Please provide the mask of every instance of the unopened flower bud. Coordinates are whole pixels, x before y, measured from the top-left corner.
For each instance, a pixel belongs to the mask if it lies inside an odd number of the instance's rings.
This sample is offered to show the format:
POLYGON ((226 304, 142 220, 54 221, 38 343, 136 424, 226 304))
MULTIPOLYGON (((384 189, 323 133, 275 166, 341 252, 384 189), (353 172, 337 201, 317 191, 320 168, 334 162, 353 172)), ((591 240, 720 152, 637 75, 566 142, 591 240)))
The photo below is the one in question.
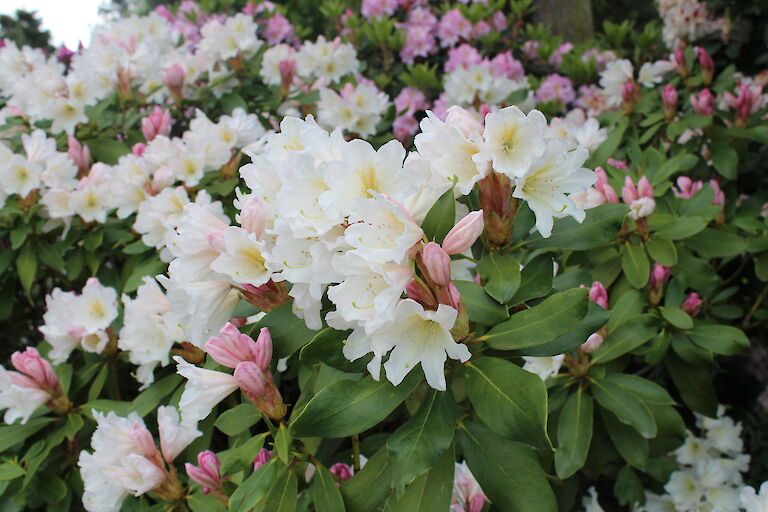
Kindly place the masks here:
POLYGON ((297 62, 293 59, 287 59, 279 62, 278 66, 281 78, 281 90, 286 96, 290 90, 290 88, 297 71, 297 62))
POLYGON ((87 174, 90 168, 90 152, 88 146, 79 142, 76 138, 70 135, 68 138, 68 149, 67 154, 74 162, 80 171, 81 175, 87 174))
POLYGON ((685 55, 685 51, 683 47, 679 47, 673 52, 672 59, 676 66, 679 74, 683 77, 687 77, 688 73, 687 64, 685 55))
POLYGON ((178 64, 174 64, 166 69, 163 75, 163 82, 173 96, 176 101, 179 101, 182 97, 182 93, 185 80, 185 73, 183 68, 178 64))
POLYGON ((262 448, 254 459, 253 461, 254 467, 254 471, 258 470, 261 467, 270 461, 272 457, 272 452, 266 448, 262 448))
POLYGON ((131 147, 132 152, 135 156, 142 157, 147 147, 145 143, 140 142, 135 144, 131 147))
POLYGON ((263 371, 255 362, 249 361, 244 361, 237 364, 234 373, 235 380, 240 388, 248 395, 249 394, 255 397, 261 397, 265 395, 267 383, 263 371))
POLYGON ((606 289, 599 280, 592 283, 589 292, 589 300, 597 304, 604 309, 608 310, 608 294, 606 289))
POLYGON ((267 327, 263 327, 260 331, 259 335, 254 345, 253 361, 263 370, 268 370, 272 358, 273 350, 273 345, 271 336, 267 327))
POLYGON ((681 306, 681 309, 687 313, 692 317, 696 317, 699 313, 702 307, 703 302, 700 296, 697 292, 690 293, 681 306))
POLYGON ((639 197, 646 197, 652 200, 653 196, 653 188, 646 176, 644 176, 639 179, 637 189, 637 193, 639 197))
POLYGON ((656 262, 653 266, 650 276, 649 281, 649 287, 654 290, 661 290, 664 286, 669 278, 671 274, 671 269, 660 264, 661 263, 656 262))
POLYGON ((591 353, 595 351, 602 345, 603 341, 603 336, 598 333, 593 333, 584 343, 579 346, 581 350, 586 353, 591 353))
POLYGON ((675 114, 677 110, 679 97, 676 89, 673 85, 669 84, 663 88, 662 93, 662 97, 664 108, 665 115, 667 119, 671 119, 675 114))
POLYGON ((434 295, 424 283, 419 278, 412 278, 406 286, 406 293, 407 297, 420 303, 426 309, 437 309, 438 303, 434 295))
POLYGON ((218 337, 212 337, 205 343, 205 349, 215 361, 222 365, 231 368, 235 368, 241 361, 253 361, 256 350, 256 343, 248 335, 242 334, 232 323, 227 323, 220 331, 218 337))
POLYGON ((18 351, 11 354, 11 361, 15 369, 31 378, 41 389, 55 389, 59 384, 59 380, 49 362, 41 357, 38 351, 32 347, 28 347, 22 352, 18 351))
POLYGON ((163 165, 153 173, 152 184, 152 188, 156 193, 172 185, 176 179, 172 168, 167 165, 163 165))
POLYGON ((694 95, 690 95, 690 101, 693 108, 694 112, 700 115, 712 115, 714 111, 714 107, 715 99, 709 89, 703 89, 698 96, 694 95))
POLYGON ((211 451, 207 450, 198 454, 198 466, 188 463, 184 464, 188 476, 193 481, 204 488, 204 492, 208 492, 218 489, 221 485, 220 462, 216 454, 211 451))
POLYGON ((262 235, 266 225, 266 213, 262 201, 252 194, 241 208, 238 219, 242 228, 249 233, 253 234, 259 239, 262 235))
POLYGON ((625 105, 626 106, 634 104, 637 98, 637 94, 638 92, 637 87, 634 81, 630 80, 623 84, 621 88, 622 100, 625 105))
POLYGON ((353 468, 347 464, 341 463, 337 463, 329 468, 329 472, 339 478, 339 480, 344 481, 349 480, 353 475, 353 468))
POLYGON ((159 135, 167 136, 170 132, 173 120, 169 111, 160 109, 159 107, 156 107, 149 115, 141 120, 141 129, 144 136, 148 142, 152 140, 159 135))
POLYGON ((702 76, 704 85, 709 86, 713 79, 714 70, 715 66, 713 61, 711 57, 707 51, 703 48, 697 47, 698 58, 702 73, 702 76))
POLYGON ((442 248, 448 255, 452 255, 462 253, 471 247, 482 233, 484 225, 483 210, 480 210, 471 212, 457 223, 448 233, 443 241, 442 248))
POLYGON ((152 435, 144 425, 140 423, 136 423, 132 425, 130 432, 131 437, 138 450, 146 457, 150 459, 154 458, 158 455, 158 451, 154 439, 152 435))
POLYGON ((434 242, 430 242, 423 247, 421 257, 427 272, 434 282, 445 287, 450 282, 451 278, 450 257, 439 245, 434 242))
POLYGON ((477 117, 460 106, 454 105, 447 109, 446 124, 453 127, 459 131, 465 138, 469 138, 473 133, 478 134, 482 134, 484 129, 481 123, 477 117))

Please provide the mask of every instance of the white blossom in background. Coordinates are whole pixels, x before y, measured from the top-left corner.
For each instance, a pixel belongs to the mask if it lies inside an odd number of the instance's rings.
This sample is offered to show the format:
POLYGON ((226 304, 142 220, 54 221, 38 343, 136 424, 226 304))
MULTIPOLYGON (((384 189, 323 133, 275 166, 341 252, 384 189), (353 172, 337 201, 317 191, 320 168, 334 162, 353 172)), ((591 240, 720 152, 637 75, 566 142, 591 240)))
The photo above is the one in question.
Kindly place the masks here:
POLYGON ((563 362, 565 355, 561 354, 556 356, 546 357, 522 356, 525 362, 522 368, 525 370, 535 374, 543 380, 557 375, 563 362))

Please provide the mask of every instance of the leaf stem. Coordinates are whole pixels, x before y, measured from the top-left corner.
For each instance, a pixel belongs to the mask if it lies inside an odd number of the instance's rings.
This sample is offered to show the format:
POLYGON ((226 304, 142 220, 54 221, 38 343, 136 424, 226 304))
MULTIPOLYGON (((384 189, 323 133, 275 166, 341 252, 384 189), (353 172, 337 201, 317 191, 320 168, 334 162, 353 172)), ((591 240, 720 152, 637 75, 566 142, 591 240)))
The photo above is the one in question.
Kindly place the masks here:
POLYGON ((355 472, 359 472, 361 468, 360 461, 360 442, 358 434, 354 434, 351 438, 352 445, 353 463, 353 467, 355 472))

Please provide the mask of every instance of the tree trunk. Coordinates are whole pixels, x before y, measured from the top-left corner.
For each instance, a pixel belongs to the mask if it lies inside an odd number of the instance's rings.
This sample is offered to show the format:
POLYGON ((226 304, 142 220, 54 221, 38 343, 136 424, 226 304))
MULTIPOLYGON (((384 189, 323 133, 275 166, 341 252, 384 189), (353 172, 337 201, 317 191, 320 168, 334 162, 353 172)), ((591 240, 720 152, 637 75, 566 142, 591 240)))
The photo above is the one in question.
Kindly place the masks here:
POLYGON ((565 41, 576 43, 582 42, 594 36, 594 30, 591 4, 591 0, 537 0, 533 3, 537 8, 533 15, 534 21, 538 23, 542 23, 550 28, 553 34, 561 36, 565 41))

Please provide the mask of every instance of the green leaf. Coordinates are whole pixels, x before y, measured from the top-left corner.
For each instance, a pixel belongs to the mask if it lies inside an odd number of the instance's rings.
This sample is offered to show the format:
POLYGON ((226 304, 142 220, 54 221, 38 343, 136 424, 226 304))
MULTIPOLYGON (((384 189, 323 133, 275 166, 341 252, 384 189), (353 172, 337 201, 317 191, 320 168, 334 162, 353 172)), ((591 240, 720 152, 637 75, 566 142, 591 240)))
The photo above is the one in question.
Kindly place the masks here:
POLYGON ((125 246, 122 251, 125 254, 133 255, 136 254, 141 254, 150 250, 151 248, 145 245, 140 239, 136 241, 131 243, 125 246))
POLYGON ((644 298, 641 293, 635 290, 629 290, 624 293, 616 303, 611 311, 611 317, 606 327, 608 334, 612 334, 616 327, 633 318, 640 315, 644 308, 644 298))
POLYGON ((739 156, 736 150, 728 145, 727 141, 723 140, 715 142, 712 146, 710 154, 715 168, 722 176, 728 179, 735 179, 738 175, 738 170, 739 156))
POLYGON ((233 408, 227 410, 218 416, 214 425, 220 431, 229 436, 233 436, 242 433, 258 422, 261 418, 261 414, 251 402, 239 404, 233 408))
POLYGON ((604 381, 598 380, 593 383, 592 389, 594 396, 600 405, 613 412, 622 423, 632 426, 645 438, 652 438, 656 435, 657 427, 652 414, 642 401, 633 394, 627 391, 623 388, 605 385, 604 381))
POLYGON ((663 318, 673 326, 682 329, 689 329, 693 327, 693 320, 688 314, 679 308, 667 306, 660 306, 659 309, 663 318))
POLYGON ((151 386, 142 392, 133 400, 131 409, 139 414, 139 416, 143 417, 157 408, 161 400, 171 393, 181 384, 182 378, 178 375, 172 374, 156 382, 151 386))
POLYGON ((19 477, 23 476, 26 472, 21 466, 15 463, 8 463, 0 464, 0 481, 5 481, 12 480, 19 477))
POLYGON ((274 449, 278 458, 286 464, 290 462, 292 443, 290 431, 283 422, 281 423, 278 429, 278 431, 275 437, 274 449))
POLYGON ((426 215, 422 223, 421 227, 427 239, 441 244, 447 234, 454 225, 455 221, 455 201, 453 188, 449 188, 434 204, 426 215))
POLYGON ((648 282, 650 271, 650 264, 646 255, 644 246, 640 245, 634 245, 627 242, 624 246, 622 253, 621 265, 625 276, 629 282, 631 286, 637 289, 643 288, 648 282))
POLYGON ((298 495, 297 486, 298 484, 296 475, 293 470, 287 470, 280 475, 269 491, 264 501, 263 510, 271 512, 295 512, 296 510, 298 495))
POLYGON ((593 423, 593 399, 579 388, 576 392, 570 395, 559 417, 557 435, 558 445, 555 455, 555 466, 558 477, 562 479, 568 478, 584 466, 592 439, 593 423))
POLYGON ((619 472, 614 487, 614 493, 620 505, 624 506, 641 502, 644 498, 644 488, 642 482, 633 469, 628 466, 624 466, 619 472))
POLYGON ((460 432, 462 453, 471 471, 486 494, 497 509, 507 512, 555 512, 557 508, 554 494, 533 450, 525 444, 506 440, 479 424, 467 421, 460 432))
POLYGON ((54 474, 48 472, 35 479, 32 485, 31 492, 42 497, 45 502, 50 505, 54 505, 59 503, 67 496, 68 486, 61 478, 54 474))
POLYGON ((89 389, 87 398, 89 403, 96 400, 100 394, 106 382, 109 372, 109 364, 101 364, 101 369, 92 383, 89 389))
POLYGON ((669 405, 675 404, 675 401, 663 387, 647 379, 633 375, 627 374, 618 373, 611 374, 601 379, 602 382, 608 384, 612 387, 620 387, 638 397, 641 401, 669 405))
POLYGON ((237 443, 229 449, 218 453, 221 463, 221 474, 224 475, 230 474, 241 468, 252 467, 253 463, 253 459, 257 456, 264 444, 267 433, 263 433, 248 439, 248 440, 242 443, 237 443))
POLYGON ((664 361, 668 371, 684 403, 694 411, 710 417, 715 417, 718 404, 717 396, 709 373, 706 369, 686 363, 674 353, 668 353, 664 361))
POLYGON ((428 512, 449 510, 452 496, 455 464, 453 448, 445 451, 441 459, 425 474, 419 477, 408 486, 403 495, 392 508, 392 512, 428 512))
POLYGON ((705 219, 700 217, 677 217, 656 213, 649 218, 649 227, 659 236, 672 240, 679 240, 688 238, 703 230, 709 222, 705 219))
POLYGON ((686 240, 684 244, 693 249, 705 258, 716 258, 736 256, 747 251, 747 243, 746 239, 735 234, 718 229, 711 228, 707 228, 686 240))
POLYGON ((607 409, 601 407, 600 410, 605 428, 613 445, 622 457, 628 464, 641 469, 645 469, 649 458, 649 441, 645 438, 632 427, 620 422, 616 416, 607 409))
POLYGON ((85 141, 89 149, 94 161, 101 162, 111 165, 117 164, 120 157, 131 152, 130 147, 123 142, 114 139, 102 138, 98 138, 85 141))
POLYGON ((658 331, 657 321, 652 315, 644 314, 633 318, 621 324, 620 328, 616 328, 607 335, 603 343, 598 350, 593 353, 592 358, 592 364, 609 362, 635 349, 655 336, 658 331))
POLYGON ((509 318, 506 306, 500 304, 488 295, 485 289, 481 286, 469 281, 464 281, 458 280, 453 282, 461 294, 462 303, 466 306, 469 320, 473 322, 485 325, 495 325, 509 318))
POLYGON ((734 355, 744 350, 749 347, 749 340, 742 330, 732 326, 727 325, 706 323, 702 321, 697 321, 691 330, 687 333, 691 340, 701 347, 715 353, 725 355, 734 355))
POLYGON ((498 302, 503 304, 508 302, 515 294, 519 288, 521 283, 521 277, 520 266, 517 260, 512 256, 508 254, 501 254, 497 252, 490 252, 481 259, 477 266, 477 270, 485 284, 484 287, 486 292, 498 302))
POLYGON ((591 169, 606 163, 607 159, 611 157, 618 148, 622 140, 624 134, 629 124, 629 117, 623 116, 619 122, 611 129, 608 136, 592 154, 588 161, 585 165, 591 169))
POLYGON ((276 459, 273 459, 254 472, 246 479, 238 487, 231 496, 229 500, 229 512, 247 512, 251 510, 266 496, 277 476, 278 466, 276 459))
POLYGON ((677 264, 677 251, 673 242, 672 241, 661 236, 655 235, 650 238, 646 244, 646 249, 651 258, 665 266, 671 267, 677 264))
POLYGON ((231 114, 236 108, 241 108, 247 112, 249 111, 248 106, 246 102, 241 95, 235 92, 231 92, 221 97, 221 102, 222 108, 227 114, 231 114))
POLYGON ((547 255, 540 255, 531 260, 521 271, 521 281, 520 286, 515 294, 509 302, 512 305, 519 304, 535 298, 546 296, 552 289, 552 283, 554 274, 552 258, 547 255))
POLYGON ((547 391, 543 381, 536 375, 523 369, 512 363, 499 358, 481 357, 464 364, 467 381, 467 393, 479 418, 495 432, 509 439, 527 444, 546 451, 551 450, 551 443, 546 433, 547 411, 547 391))
POLYGON ((372 356, 367 356, 352 362, 348 360, 344 356, 342 351, 345 342, 352 331, 340 331, 329 327, 319 332, 312 338, 310 342, 301 349, 299 357, 301 361, 313 362, 320 361, 327 365, 344 372, 355 372, 359 373, 364 371, 367 364, 370 360, 372 356))
POLYGON ((31 244, 26 244, 20 252, 16 260, 16 264, 19 280, 25 293, 28 295, 33 284, 38 270, 37 255, 31 244))
POLYGON ((438 391, 433 389, 424 400, 416 414, 400 427, 388 438, 386 445, 394 465, 400 469, 394 473, 393 487, 398 490, 402 489, 415 478, 433 467, 441 456, 449 447, 453 439, 455 428, 455 422, 458 416, 453 397, 451 393, 438 391))
POLYGON ((313 478, 312 489, 312 495, 316 510, 319 512, 345 512, 345 506, 340 491, 330 473, 323 467, 318 467, 313 478))
POLYGON ((583 319, 586 314, 588 305, 588 291, 584 288, 576 288, 555 294, 533 307, 515 314, 503 322, 498 324, 488 331, 482 338, 494 349, 505 350, 519 349, 543 344, 551 341, 573 328, 583 319))
POLYGON ((293 314, 291 303, 286 303, 269 313, 250 328, 250 334, 255 340, 261 328, 268 327, 273 343, 274 358, 280 358, 288 357, 311 340, 317 333, 307 327, 304 321, 293 314))
POLYGON ((525 348, 515 352, 515 355, 520 355, 540 357, 555 356, 574 349, 586 341, 589 336, 605 326, 611 315, 611 313, 595 303, 590 301, 587 314, 577 326, 554 340, 543 345, 525 348))
POLYGON ((321 437, 340 438, 357 434, 376 425, 392 412, 416 387, 422 380, 421 371, 411 371, 400 385, 394 386, 382 375, 380 381, 375 381, 370 375, 357 382, 346 380, 338 381, 320 390, 307 404, 297 417, 292 419, 291 428, 295 437, 321 437))
POLYGON ((371 457, 363 468, 350 479, 342 483, 340 489, 347 512, 371 512, 383 501, 389 492, 392 475, 391 461, 386 447, 382 447, 371 457))
POLYGON ((626 206, 619 204, 603 204, 586 212, 586 218, 581 224, 571 217, 557 220, 552 231, 552 235, 548 238, 542 238, 538 235, 534 235, 532 239, 526 243, 526 247, 531 249, 544 248, 556 248, 578 250, 587 250, 603 246, 615 240, 628 210, 626 206))
POLYGON ((216 498, 210 494, 204 494, 200 492, 195 492, 187 496, 186 501, 189 508, 192 512, 226 512, 227 510, 225 506, 216 498))

